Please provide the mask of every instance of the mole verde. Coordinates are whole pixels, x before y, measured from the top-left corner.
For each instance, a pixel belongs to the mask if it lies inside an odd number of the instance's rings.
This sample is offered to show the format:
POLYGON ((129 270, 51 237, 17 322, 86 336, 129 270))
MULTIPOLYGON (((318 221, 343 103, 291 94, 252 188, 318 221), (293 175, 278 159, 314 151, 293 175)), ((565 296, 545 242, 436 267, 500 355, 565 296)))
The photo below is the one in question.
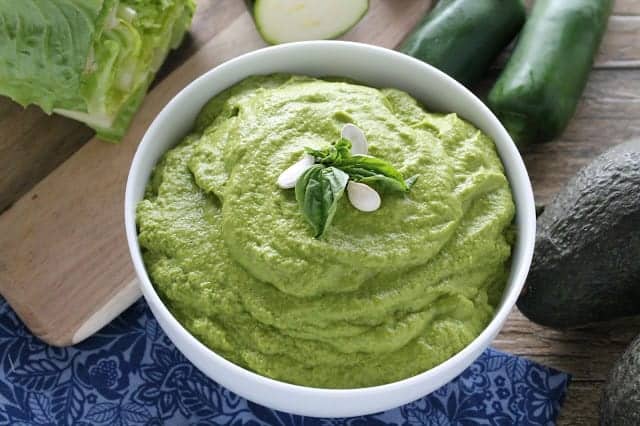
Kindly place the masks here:
MULTIPOLYGON (((421 373, 452 357, 474 339, 490 321, 500 300, 509 273, 515 209, 510 188, 492 139, 455 114, 429 113, 410 95, 395 89, 378 89, 347 82, 281 74, 250 77, 212 98, 197 117, 193 132, 163 156, 153 171, 143 200, 137 205, 138 236, 148 274, 162 299, 185 328, 216 353, 237 364, 267 377, 299 385, 328 388, 353 388, 385 384, 421 373), (321 162, 346 139, 345 128, 357 128, 366 139, 366 157, 382 160, 402 190, 386 191, 384 177, 366 181, 342 163, 321 162), (283 186, 283 173, 307 156, 306 175, 326 173, 331 164, 341 170, 328 192, 310 193, 321 210, 305 210, 305 194, 318 188, 309 186, 300 194, 294 180, 283 186), (344 188, 352 183, 366 193, 380 194, 374 208, 344 188)), ((353 150, 359 143, 352 133, 353 150)))

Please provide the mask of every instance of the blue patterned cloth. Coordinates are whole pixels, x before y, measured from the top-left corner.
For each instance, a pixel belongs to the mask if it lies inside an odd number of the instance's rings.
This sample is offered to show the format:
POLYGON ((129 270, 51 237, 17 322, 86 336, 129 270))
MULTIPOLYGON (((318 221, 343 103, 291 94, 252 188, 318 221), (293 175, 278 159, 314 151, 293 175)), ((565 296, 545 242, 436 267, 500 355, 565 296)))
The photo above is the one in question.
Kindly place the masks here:
POLYGON ((0 300, 0 425, 116 425, 203 425, 301 426, 358 425, 549 425, 554 424, 570 379, 567 375, 524 359, 489 349, 458 378, 432 394, 399 408, 369 416, 341 419, 306 418, 274 411, 241 398, 207 378, 185 359, 164 334, 144 302, 140 301, 96 335, 79 345, 64 349, 48 346, 29 333, 4 300, 0 300))

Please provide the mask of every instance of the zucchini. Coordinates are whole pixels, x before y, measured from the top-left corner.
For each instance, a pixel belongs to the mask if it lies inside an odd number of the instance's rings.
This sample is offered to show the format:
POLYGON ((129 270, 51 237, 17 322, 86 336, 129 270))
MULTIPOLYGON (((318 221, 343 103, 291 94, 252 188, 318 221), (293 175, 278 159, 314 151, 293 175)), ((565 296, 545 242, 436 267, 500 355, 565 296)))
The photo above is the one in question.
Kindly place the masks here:
POLYGON ((425 16, 399 47, 400 51, 436 67, 467 86, 473 85, 483 76, 495 58, 519 32, 526 18, 525 8, 521 0, 440 0, 432 11, 425 16))
POLYGON ((488 103, 521 148, 532 142, 543 142, 553 139, 563 131, 574 113, 588 77, 592 64, 605 30, 612 6, 612 0, 537 0, 514 52, 489 95, 488 103))
POLYGON ((368 0, 248 0, 247 4, 252 12, 257 29, 261 36, 267 43, 274 44, 305 40, 328 39, 339 37, 359 22, 368 10, 368 0))

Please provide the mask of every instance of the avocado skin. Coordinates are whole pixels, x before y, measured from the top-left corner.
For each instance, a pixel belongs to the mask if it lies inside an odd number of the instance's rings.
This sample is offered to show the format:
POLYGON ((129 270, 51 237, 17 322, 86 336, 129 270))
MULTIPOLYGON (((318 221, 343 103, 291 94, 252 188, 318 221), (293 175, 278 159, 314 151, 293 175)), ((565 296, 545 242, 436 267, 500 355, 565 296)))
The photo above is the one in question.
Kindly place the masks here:
POLYGON ((639 335, 630 345, 623 354, 616 362, 605 385, 600 405, 600 425, 605 426, 635 426, 640 425, 640 337, 639 335))
POLYGON ((531 320, 542 325, 559 328, 571 327, 640 313, 640 139, 621 144, 604 153, 576 174, 538 218, 535 251, 526 286, 517 303, 518 309, 531 320))

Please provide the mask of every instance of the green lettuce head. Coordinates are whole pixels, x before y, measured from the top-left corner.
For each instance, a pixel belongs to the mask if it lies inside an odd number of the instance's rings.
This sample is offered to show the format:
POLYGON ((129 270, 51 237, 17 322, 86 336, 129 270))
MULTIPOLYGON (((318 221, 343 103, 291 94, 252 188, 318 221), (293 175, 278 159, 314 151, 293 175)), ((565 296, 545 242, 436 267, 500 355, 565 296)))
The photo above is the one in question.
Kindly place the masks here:
POLYGON ((83 122, 95 129, 101 139, 117 141, 123 137, 155 74, 171 48, 177 47, 189 27, 195 8, 194 0, 0 0, 0 95, 6 95, 22 105, 35 104, 48 113, 54 112, 83 122))

